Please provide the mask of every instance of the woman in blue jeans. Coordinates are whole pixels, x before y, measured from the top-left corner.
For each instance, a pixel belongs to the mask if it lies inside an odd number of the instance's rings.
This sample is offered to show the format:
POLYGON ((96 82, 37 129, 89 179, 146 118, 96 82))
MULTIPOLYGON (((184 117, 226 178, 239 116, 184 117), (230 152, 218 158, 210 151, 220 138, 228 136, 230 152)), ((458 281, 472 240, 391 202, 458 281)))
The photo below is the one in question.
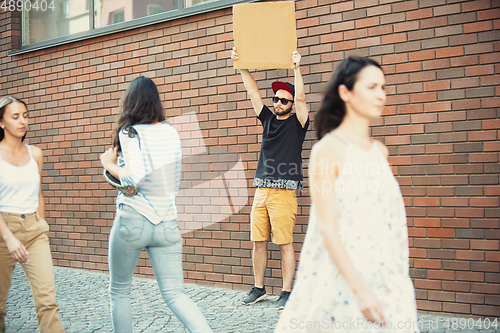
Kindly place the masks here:
POLYGON ((113 134, 113 147, 101 155, 101 162, 106 172, 117 178, 119 190, 116 201, 117 210, 111 231, 109 243, 109 258, 111 305, 111 310, 114 332, 132 332, 132 314, 130 298, 132 279, 139 256, 143 248, 147 251, 163 299, 190 332, 212 332, 200 309, 186 294, 183 287, 182 254, 182 241, 177 222, 177 214, 175 198, 180 183, 181 161, 181 149, 179 136, 174 128, 166 122, 157 87, 151 79, 142 76, 133 80, 129 85, 121 101, 122 111, 113 134))

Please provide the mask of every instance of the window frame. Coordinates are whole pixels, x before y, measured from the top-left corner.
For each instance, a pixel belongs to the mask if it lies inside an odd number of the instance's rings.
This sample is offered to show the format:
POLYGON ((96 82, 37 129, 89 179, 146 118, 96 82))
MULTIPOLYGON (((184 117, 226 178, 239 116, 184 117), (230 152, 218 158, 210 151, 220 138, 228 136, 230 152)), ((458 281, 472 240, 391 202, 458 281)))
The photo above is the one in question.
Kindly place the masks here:
MULTIPOLYGON (((24 46, 22 45, 23 33, 22 29, 23 25, 22 18, 23 16, 20 12, 20 40, 19 49, 9 51, 7 55, 13 56, 66 44, 74 42, 116 33, 173 20, 204 13, 231 7, 236 4, 255 2, 260 0, 218 0, 197 5, 190 7, 184 7, 184 0, 177 0, 178 5, 177 9, 161 13, 143 17, 98 28, 94 28, 87 31, 49 39, 24 46)), ((89 20, 90 26, 94 27, 94 15, 90 15, 90 13, 94 13, 94 0, 90 0, 89 15, 89 20)))

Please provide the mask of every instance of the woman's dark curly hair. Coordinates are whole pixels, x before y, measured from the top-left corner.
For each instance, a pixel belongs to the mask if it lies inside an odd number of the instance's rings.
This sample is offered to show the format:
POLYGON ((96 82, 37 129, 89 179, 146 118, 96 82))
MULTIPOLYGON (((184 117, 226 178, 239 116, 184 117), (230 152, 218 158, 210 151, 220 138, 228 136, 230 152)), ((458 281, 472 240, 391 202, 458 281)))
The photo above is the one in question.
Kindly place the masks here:
MULTIPOLYGON (((3 119, 7 106, 14 102, 17 102, 23 104, 26 108, 27 110, 27 104, 23 101, 15 97, 11 96, 7 96, 0 99, 0 119, 3 119)), ((0 127, 0 141, 2 141, 5 135, 4 129, 0 127)), ((26 137, 26 133, 22 138, 22 141, 24 141, 26 137)))
POLYGON ((329 132, 339 126, 343 119, 346 113, 345 104, 339 94, 339 86, 342 85, 346 86, 348 90, 352 90, 358 78, 359 71, 368 66, 374 66, 382 70, 381 66, 376 61, 363 57, 351 56, 342 61, 340 65, 334 70, 334 73, 328 84, 326 92, 324 96, 322 104, 319 111, 315 116, 314 121, 316 130, 317 138, 320 139, 329 132))
POLYGON ((122 130, 131 137, 133 137, 138 134, 132 126, 136 124, 150 124, 154 122, 161 122, 165 120, 165 116, 162 107, 158 90, 154 82, 149 78, 141 76, 132 81, 127 88, 124 95, 121 100, 121 107, 122 111, 117 122, 117 126, 112 133, 112 138, 113 146, 118 148, 119 153, 121 150, 119 139, 119 134, 122 130))

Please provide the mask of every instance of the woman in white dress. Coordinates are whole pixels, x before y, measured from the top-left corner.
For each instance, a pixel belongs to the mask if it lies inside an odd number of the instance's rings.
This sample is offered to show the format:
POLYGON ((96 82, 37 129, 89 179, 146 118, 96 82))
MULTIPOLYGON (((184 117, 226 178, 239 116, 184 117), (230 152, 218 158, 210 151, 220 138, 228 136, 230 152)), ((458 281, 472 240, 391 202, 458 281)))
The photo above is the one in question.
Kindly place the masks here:
POLYGON ((315 117, 315 125, 319 141, 313 147, 309 164, 310 190, 312 201, 309 224, 302 250, 294 289, 276 327, 276 332, 419 332, 416 309, 414 288, 409 275, 409 256, 405 209, 399 186, 391 171, 387 161, 388 150, 383 144, 369 137, 369 121, 381 116, 386 99, 384 74, 379 64, 367 58, 349 57, 339 65, 330 81, 320 110, 315 117))

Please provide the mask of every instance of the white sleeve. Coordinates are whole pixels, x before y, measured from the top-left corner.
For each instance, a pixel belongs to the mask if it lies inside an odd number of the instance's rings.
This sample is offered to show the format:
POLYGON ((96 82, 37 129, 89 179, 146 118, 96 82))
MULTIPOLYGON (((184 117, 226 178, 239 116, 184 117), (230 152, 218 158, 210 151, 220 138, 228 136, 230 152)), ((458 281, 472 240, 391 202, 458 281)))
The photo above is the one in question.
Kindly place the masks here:
POLYGON ((124 165, 119 175, 122 186, 131 186, 138 187, 145 177, 146 175, 147 164, 150 162, 145 159, 147 153, 142 151, 143 146, 139 147, 139 140, 138 136, 131 138, 127 135, 121 132, 120 131, 119 138, 122 150, 124 165))

